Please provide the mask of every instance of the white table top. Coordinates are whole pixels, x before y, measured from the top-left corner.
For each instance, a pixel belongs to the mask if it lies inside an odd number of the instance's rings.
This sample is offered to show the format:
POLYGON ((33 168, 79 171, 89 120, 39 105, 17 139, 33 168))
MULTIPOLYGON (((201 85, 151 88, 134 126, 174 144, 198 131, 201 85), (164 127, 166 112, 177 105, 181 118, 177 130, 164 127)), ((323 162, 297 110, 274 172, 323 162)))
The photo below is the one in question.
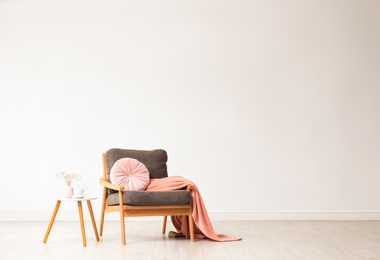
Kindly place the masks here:
POLYGON ((97 197, 93 196, 88 196, 76 198, 77 197, 67 198, 69 197, 65 197, 61 196, 63 197, 52 197, 52 199, 62 201, 84 201, 97 199, 97 197))

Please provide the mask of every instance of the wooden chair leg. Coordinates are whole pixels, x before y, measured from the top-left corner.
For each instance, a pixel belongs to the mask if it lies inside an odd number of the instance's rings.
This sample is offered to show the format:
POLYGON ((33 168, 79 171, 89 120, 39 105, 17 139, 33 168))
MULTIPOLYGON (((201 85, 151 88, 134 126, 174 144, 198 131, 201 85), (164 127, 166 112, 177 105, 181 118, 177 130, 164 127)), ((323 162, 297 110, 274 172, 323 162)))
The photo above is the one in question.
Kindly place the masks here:
POLYGON ((189 228, 190 238, 193 243, 194 241, 194 225, 192 215, 190 211, 190 214, 188 216, 189 228))
POLYGON ((119 195, 120 215, 120 220, 121 236, 122 244, 125 245, 126 245, 125 227, 124 216, 123 200, 122 193, 123 192, 119 191, 119 195))
POLYGON ((99 231, 99 235, 101 236, 103 235, 104 219, 105 215, 106 199, 106 193, 107 191, 105 187, 103 190, 103 196, 101 209, 100 224, 99 231))
POLYGON ((167 218, 167 216, 164 216, 163 220, 162 229, 162 234, 165 234, 166 230, 167 218))
POLYGON ((124 216, 123 211, 120 211, 120 220, 121 236, 122 244, 125 245, 126 245, 125 229, 124 216))

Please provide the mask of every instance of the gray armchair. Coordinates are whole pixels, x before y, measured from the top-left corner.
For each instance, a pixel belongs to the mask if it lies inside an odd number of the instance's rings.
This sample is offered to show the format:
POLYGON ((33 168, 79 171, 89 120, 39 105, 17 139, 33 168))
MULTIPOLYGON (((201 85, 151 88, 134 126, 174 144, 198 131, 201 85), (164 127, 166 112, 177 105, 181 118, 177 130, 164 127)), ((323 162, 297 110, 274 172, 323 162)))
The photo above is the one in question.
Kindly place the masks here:
POLYGON ((110 172, 112 167, 116 161, 122 158, 132 158, 137 160, 144 164, 149 171, 150 179, 164 178, 168 177, 167 168, 167 164, 168 157, 166 151, 161 149, 146 151, 148 150, 134 150, 113 148, 103 154, 103 178, 100 178, 100 183, 103 187, 103 192, 100 223, 100 237, 103 233, 105 212, 120 212, 121 241, 124 246, 126 242, 124 219, 126 217, 149 216, 164 216, 162 228, 162 234, 165 234, 167 216, 176 215, 188 215, 190 240, 194 242, 194 226, 192 216, 192 203, 190 193, 192 188, 189 184, 186 189, 179 190, 157 191, 124 191, 124 187, 110 183, 110 172))

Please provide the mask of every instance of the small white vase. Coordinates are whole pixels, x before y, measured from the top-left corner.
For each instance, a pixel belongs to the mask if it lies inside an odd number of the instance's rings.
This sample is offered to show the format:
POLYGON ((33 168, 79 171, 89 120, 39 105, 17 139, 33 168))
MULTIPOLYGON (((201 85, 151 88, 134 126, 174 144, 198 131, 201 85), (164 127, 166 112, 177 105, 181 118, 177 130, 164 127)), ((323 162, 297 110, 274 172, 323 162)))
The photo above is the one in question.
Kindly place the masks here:
POLYGON ((69 186, 66 186, 65 189, 65 197, 71 198, 74 193, 73 187, 69 186))

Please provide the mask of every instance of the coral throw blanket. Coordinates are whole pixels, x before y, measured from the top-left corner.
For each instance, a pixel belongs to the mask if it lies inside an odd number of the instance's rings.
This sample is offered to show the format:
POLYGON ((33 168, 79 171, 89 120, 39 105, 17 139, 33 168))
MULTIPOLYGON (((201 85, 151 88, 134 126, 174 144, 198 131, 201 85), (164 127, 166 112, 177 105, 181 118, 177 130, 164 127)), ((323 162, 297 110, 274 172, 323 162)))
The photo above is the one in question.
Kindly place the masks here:
MULTIPOLYGON (((223 242, 228 241, 232 241, 241 240, 241 238, 233 237, 221 234, 216 234, 213 228, 207 212, 205 207, 200 193, 196 185, 191 181, 184 178, 180 176, 171 176, 166 178, 158 179, 151 179, 149 184, 145 190, 151 191, 168 190, 175 190, 183 188, 190 184, 193 186, 193 190, 191 191, 191 195, 193 203, 193 212, 192 214, 194 222, 194 238, 201 239, 205 237, 213 240, 223 242)), ((178 232, 170 232, 168 236, 183 236, 190 237, 187 216, 171 216, 172 222, 177 231, 178 232)))

